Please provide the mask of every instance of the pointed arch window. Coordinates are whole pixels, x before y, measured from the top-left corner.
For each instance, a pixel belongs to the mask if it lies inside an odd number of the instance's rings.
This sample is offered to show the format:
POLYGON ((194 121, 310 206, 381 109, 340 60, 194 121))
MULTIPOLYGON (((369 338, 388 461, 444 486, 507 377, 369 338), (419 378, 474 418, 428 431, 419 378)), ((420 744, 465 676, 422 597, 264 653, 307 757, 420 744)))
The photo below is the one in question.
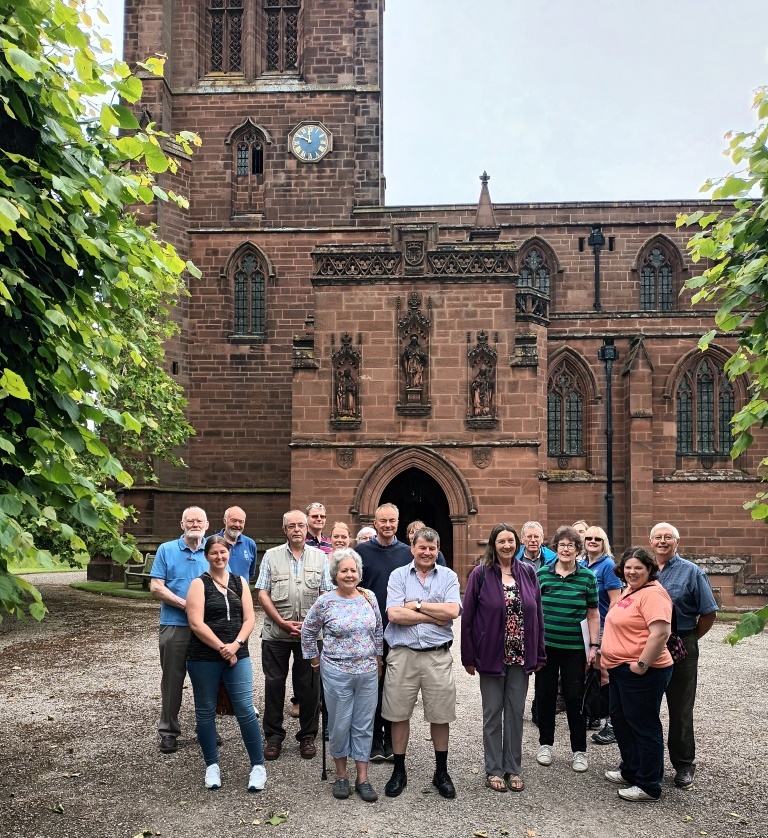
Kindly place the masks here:
POLYGON ((539 291, 548 295, 550 294, 550 280, 552 272, 549 261, 541 248, 533 246, 523 252, 520 262, 520 275, 519 286, 532 287, 539 291))
POLYGON ((264 8, 266 19, 266 70, 270 72, 289 72, 298 70, 299 50, 299 34, 300 0, 265 0, 264 8))
POLYGON ((721 365, 712 357, 706 357, 692 363, 684 373, 677 387, 676 400, 677 455, 727 456, 733 445, 733 437, 730 424, 735 411, 735 395, 733 386, 725 374, 721 365))
POLYGON ((209 70, 213 73, 224 73, 239 74, 243 72, 243 46, 244 0, 207 0, 207 9, 209 40, 209 70))
POLYGON ((668 249, 660 244, 656 244, 647 253, 642 263, 640 285, 640 310, 660 310, 665 311, 672 310, 674 297, 675 273, 674 266, 668 249))
POLYGON ((257 256, 252 251, 246 251, 235 263, 233 273, 234 297, 234 336, 263 336, 265 329, 265 270, 257 256))
POLYGON ((547 447, 549 456, 558 457, 584 456, 584 415, 585 393, 581 379, 567 360, 563 360, 549 378, 547 402, 547 447))
POLYGON ((248 130, 236 143, 236 177, 264 176, 264 140, 254 130, 248 130))

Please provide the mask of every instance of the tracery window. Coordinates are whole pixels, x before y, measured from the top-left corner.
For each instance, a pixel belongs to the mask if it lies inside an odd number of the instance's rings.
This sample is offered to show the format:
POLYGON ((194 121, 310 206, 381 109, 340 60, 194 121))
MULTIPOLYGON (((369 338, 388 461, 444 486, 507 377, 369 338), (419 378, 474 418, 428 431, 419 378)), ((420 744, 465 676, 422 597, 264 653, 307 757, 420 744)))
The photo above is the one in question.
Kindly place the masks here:
POLYGON ((556 457, 584 456, 584 410, 585 396, 583 384, 568 359, 564 359, 555 369, 549 379, 547 402, 547 443, 548 455, 556 457))
POLYGON ((253 335, 262 336, 265 330, 265 272, 263 266, 257 256, 252 251, 246 251, 237 261, 233 269, 234 301, 234 335, 239 336, 253 335))
POLYGON ((255 131, 249 130, 239 139, 236 145, 236 173, 237 177, 260 176, 264 174, 264 143, 262 138, 257 135, 255 131))
POLYGON ((534 246, 523 252, 520 264, 520 275, 519 286, 533 287, 545 294, 550 294, 550 286, 551 268, 545 255, 541 249, 534 246))
POLYGON ((207 9, 209 36, 209 54, 210 72, 239 74, 243 72, 243 34, 244 0, 207 0, 208 5, 207 9))
POLYGON ((684 373, 678 385, 676 397, 677 453, 683 455, 726 456, 734 443, 730 423, 735 411, 735 390, 720 366, 712 357, 706 357, 691 364, 684 373))
POLYGON ((667 249, 658 244, 651 248, 644 258, 641 270, 640 293, 640 310, 661 310, 665 311, 673 309, 674 268, 667 249))
POLYGON ((296 71, 298 67, 299 47, 299 28, 300 0, 265 0, 264 10, 266 17, 266 59, 265 66, 267 71, 276 72, 296 71))

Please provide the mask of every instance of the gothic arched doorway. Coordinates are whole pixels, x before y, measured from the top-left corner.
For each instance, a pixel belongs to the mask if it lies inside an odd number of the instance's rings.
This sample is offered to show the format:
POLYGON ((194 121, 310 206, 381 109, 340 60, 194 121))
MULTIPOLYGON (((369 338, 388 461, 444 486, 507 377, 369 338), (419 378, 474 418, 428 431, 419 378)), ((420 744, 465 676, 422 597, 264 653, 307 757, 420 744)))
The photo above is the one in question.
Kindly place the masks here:
POLYGON ((406 527, 412 520, 421 520, 440 534, 441 548, 449 567, 453 567, 453 527, 450 517, 449 504, 445 493, 438 482, 432 476, 417 468, 410 468, 401 472, 393 478, 382 492, 380 503, 393 503, 398 507, 400 514, 400 521, 397 535, 398 539, 407 543, 406 527))

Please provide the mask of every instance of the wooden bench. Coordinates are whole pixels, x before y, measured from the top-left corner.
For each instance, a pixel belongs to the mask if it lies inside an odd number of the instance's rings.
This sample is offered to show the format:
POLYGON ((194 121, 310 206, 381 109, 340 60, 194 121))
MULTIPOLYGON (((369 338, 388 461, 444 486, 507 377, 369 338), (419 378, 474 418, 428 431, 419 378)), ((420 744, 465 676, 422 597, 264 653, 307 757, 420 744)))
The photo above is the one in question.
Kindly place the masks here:
POLYGON ((147 552, 143 564, 138 563, 125 565, 124 570, 124 588, 129 589, 131 581, 139 581, 144 589, 148 589, 149 586, 150 574, 156 554, 153 552, 147 552))

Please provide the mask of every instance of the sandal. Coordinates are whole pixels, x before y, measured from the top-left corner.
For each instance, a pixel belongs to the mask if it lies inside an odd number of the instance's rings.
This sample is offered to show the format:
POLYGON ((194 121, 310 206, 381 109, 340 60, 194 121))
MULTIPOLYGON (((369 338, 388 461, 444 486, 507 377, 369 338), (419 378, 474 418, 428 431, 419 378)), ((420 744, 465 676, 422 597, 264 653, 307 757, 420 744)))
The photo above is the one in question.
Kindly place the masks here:
POLYGON ((504 779, 501 777, 494 775, 486 774, 486 787, 498 792, 507 792, 507 785, 504 779))
POLYGON ((506 786, 512 791, 519 792, 524 789, 524 783, 522 777, 519 775, 515 775, 505 774, 506 786))

